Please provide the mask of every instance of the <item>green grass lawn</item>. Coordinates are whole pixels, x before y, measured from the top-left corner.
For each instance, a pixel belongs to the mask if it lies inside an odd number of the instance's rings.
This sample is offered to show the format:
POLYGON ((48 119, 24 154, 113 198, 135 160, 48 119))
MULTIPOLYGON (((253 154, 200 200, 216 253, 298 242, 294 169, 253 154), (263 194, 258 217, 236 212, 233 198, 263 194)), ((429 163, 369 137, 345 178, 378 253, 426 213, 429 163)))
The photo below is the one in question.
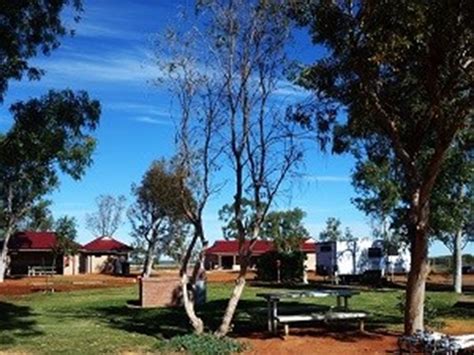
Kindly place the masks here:
MULTIPOLYGON (((38 294, 12 298, 0 297, 0 351, 44 353, 81 353, 88 354, 114 352, 131 350, 138 351, 154 351, 166 339, 189 332, 188 322, 182 309, 135 309, 127 307, 127 301, 137 300, 137 286, 132 287, 90 290, 66 293, 38 294)), ((366 328, 370 330, 383 329, 401 329, 402 318, 397 306, 401 290, 363 292, 351 300, 350 308, 368 311, 371 315, 366 328)), ((257 292, 268 291, 263 288, 247 287, 239 306, 235 321, 234 334, 244 335, 249 332, 266 330, 265 302, 255 296, 257 292)), ((455 319, 465 321, 471 328, 474 324, 474 313, 472 309, 458 309, 452 307, 457 300, 457 295, 446 292, 428 293, 438 313, 438 319, 455 319)), ((207 324, 213 326, 217 325, 231 290, 231 284, 209 284, 208 303, 200 311, 207 324)), ((305 307, 326 307, 335 303, 334 297, 324 299, 305 299, 305 307)), ((287 303, 282 309, 294 309, 295 305, 287 303)))

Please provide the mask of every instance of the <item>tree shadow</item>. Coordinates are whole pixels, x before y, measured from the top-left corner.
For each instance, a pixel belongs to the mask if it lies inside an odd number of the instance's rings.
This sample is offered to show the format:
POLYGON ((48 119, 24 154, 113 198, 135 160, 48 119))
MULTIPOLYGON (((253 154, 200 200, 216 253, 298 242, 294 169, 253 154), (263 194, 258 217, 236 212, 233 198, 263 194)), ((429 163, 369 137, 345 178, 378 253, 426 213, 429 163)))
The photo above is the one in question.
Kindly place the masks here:
MULTIPOLYGON (((154 309, 132 308, 124 305, 94 307, 74 316, 79 317, 99 319, 109 327, 150 336, 159 339, 169 339, 175 336, 187 334, 192 331, 188 318, 183 308, 160 308, 154 309)), ((243 299, 239 303, 233 322, 230 337, 245 337, 249 338, 256 337, 270 337, 267 331, 267 304, 265 300, 249 300, 243 299)), ((295 324, 294 329, 300 334, 319 334, 319 336, 328 336, 338 340, 353 341, 364 337, 373 336, 357 332, 358 326, 357 322, 338 322, 326 324, 317 323, 295 324)), ((215 331, 220 324, 227 303, 227 299, 211 300, 197 309, 197 313, 203 320, 207 327, 206 331, 215 331)), ((307 313, 327 311, 330 307, 326 305, 310 304, 305 304, 295 301, 285 301, 279 308, 279 314, 307 313)), ((386 330, 387 324, 399 324, 402 318, 377 315, 368 319, 366 323, 366 329, 371 332, 377 332, 386 330)))
POLYGON ((23 337, 38 336, 43 334, 36 326, 36 322, 33 318, 35 314, 32 312, 30 307, 26 306, 20 306, 10 303, 0 301, 0 327, 1 331, 0 336, 0 346, 5 345, 13 345, 22 341, 23 337))
POLYGON ((438 316, 441 317, 453 317, 463 319, 474 319, 474 300, 465 300, 461 299, 455 303, 452 307, 448 307, 444 309, 440 310, 438 316))
POLYGON ((129 307, 125 305, 115 305, 113 306, 108 306, 92 307, 86 311, 74 316, 84 318, 93 318, 102 322, 109 327, 126 331, 132 333, 136 333, 154 337, 157 339, 168 339, 178 335, 188 334, 191 329, 186 315, 183 308, 143 308, 129 307))

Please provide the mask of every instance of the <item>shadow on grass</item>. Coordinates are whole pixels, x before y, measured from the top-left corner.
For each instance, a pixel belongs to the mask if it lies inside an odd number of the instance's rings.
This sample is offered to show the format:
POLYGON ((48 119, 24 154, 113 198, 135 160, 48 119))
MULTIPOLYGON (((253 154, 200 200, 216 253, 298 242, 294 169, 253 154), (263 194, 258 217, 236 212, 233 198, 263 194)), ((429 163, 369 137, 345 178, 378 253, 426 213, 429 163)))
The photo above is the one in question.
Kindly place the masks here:
POLYGON ((10 303, 0 301, 0 345, 13 345, 19 342, 21 342, 22 338, 32 336, 38 336, 44 334, 36 328, 36 321, 33 319, 34 315, 32 312, 30 307, 26 306, 20 306, 10 303))
POLYGON ((455 303, 452 307, 448 307, 441 309, 438 313, 441 318, 447 317, 452 318, 452 317, 456 318, 469 320, 470 319, 474 319, 474 301, 468 301, 460 300, 455 303))
MULTIPOLYGON (((118 305, 114 306, 99 306, 79 315, 86 318, 93 317, 102 321, 109 327, 150 336, 160 339, 169 339, 175 336, 186 334, 192 331, 187 316, 182 308, 143 309, 126 307, 126 305, 118 305)), ((244 300, 240 301, 234 318, 232 331, 230 335, 234 337, 262 338, 269 337, 267 330, 267 315, 266 302, 262 300, 244 300)), ((348 341, 355 341, 369 335, 357 332, 358 326, 357 322, 338 322, 329 324, 317 323, 295 324, 292 328, 297 329, 298 333, 332 337, 339 340, 348 341)), ((209 331, 217 329, 221 321, 227 302, 226 298, 208 302, 197 310, 198 314, 203 320, 209 331)), ((321 312, 329 309, 329 306, 310 304, 304 304, 296 302, 284 302, 279 308, 280 314, 321 312)), ((376 332, 386 329, 387 324, 396 324, 401 321, 401 317, 391 317, 380 315, 376 315, 368 320, 366 324, 366 330, 376 332)))
POLYGON ((87 311, 77 316, 84 318, 93 318, 102 322, 107 326, 117 329, 124 330, 131 333, 137 333, 161 339, 168 339, 174 336, 187 334, 190 330, 189 322, 183 309, 179 308, 148 309, 138 308, 131 308, 124 305, 116 305, 112 306, 103 306, 95 307, 90 309, 90 315, 87 311))

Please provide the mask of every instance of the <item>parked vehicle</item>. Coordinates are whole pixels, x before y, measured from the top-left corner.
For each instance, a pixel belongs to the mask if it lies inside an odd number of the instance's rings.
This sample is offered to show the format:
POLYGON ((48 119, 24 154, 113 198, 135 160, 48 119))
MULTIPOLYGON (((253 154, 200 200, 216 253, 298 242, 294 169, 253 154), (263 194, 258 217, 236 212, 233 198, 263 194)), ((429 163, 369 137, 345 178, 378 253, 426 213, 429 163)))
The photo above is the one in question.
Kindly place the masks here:
POLYGON ((383 240, 377 240, 373 241, 368 238, 361 238, 361 239, 350 241, 337 241, 319 242, 316 246, 316 270, 317 274, 325 276, 337 275, 341 277, 348 275, 361 275, 367 272, 380 272, 381 276, 387 273, 404 273, 408 272, 410 265, 409 253, 405 249, 391 250, 384 250, 383 240))

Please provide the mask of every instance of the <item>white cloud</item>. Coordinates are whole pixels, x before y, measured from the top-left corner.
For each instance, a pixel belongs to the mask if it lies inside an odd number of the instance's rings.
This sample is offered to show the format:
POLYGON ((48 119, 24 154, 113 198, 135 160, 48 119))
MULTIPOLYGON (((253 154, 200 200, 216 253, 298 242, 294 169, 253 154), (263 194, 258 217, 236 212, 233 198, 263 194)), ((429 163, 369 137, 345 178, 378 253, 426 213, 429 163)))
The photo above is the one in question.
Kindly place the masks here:
POLYGON ((166 109, 160 106, 149 104, 133 102, 128 102, 118 102, 104 103, 104 109, 108 109, 116 111, 135 113, 139 113, 145 116, 157 116, 170 117, 172 114, 171 109, 166 109))
POLYGON ((156 125, 172 125, 172 121, 169 119, 167 120, 163 119, 159 119, 148 116, 137 116, 132 118, 133 121, 144 123, 156 125))
POLYGON ((277 88, 275 92, 275 95, 280 96, 291 98, 297 98, 301 99, 306 98, 311 94, 310 92, 296 85, 295 85, 288 81, 280 81, 277 88))
POLYGON ((332 182, 336 183, 343 182, 350 182, 351 178, 348 176, 342 176, 322 175, 304 175, 303 177, 305 180, 319 182, 332 182))
POLYGON ((110 26, 105 26, 101 24, 97 24, 91 21, 85 21, 80 23, 75 29, 76 36, 81 37, 95 38, 102 37, 109 38, 126 39, 131 40, 136 39, 140 39, 140 36, 135 32, 125 30, 110 26))
POLYGON ((160 72, 156 66, 143 58, 142 53, 118 52, 105 55, 93 54, 95 55, 72 54, 65 58, 61 58, 53 60, 40 60, 36 63, 47 72, 43 79, 67 85, 74 83, 114 84, 118 85, 135 84, 145 84, 149 81, 159 76, 160 72))

